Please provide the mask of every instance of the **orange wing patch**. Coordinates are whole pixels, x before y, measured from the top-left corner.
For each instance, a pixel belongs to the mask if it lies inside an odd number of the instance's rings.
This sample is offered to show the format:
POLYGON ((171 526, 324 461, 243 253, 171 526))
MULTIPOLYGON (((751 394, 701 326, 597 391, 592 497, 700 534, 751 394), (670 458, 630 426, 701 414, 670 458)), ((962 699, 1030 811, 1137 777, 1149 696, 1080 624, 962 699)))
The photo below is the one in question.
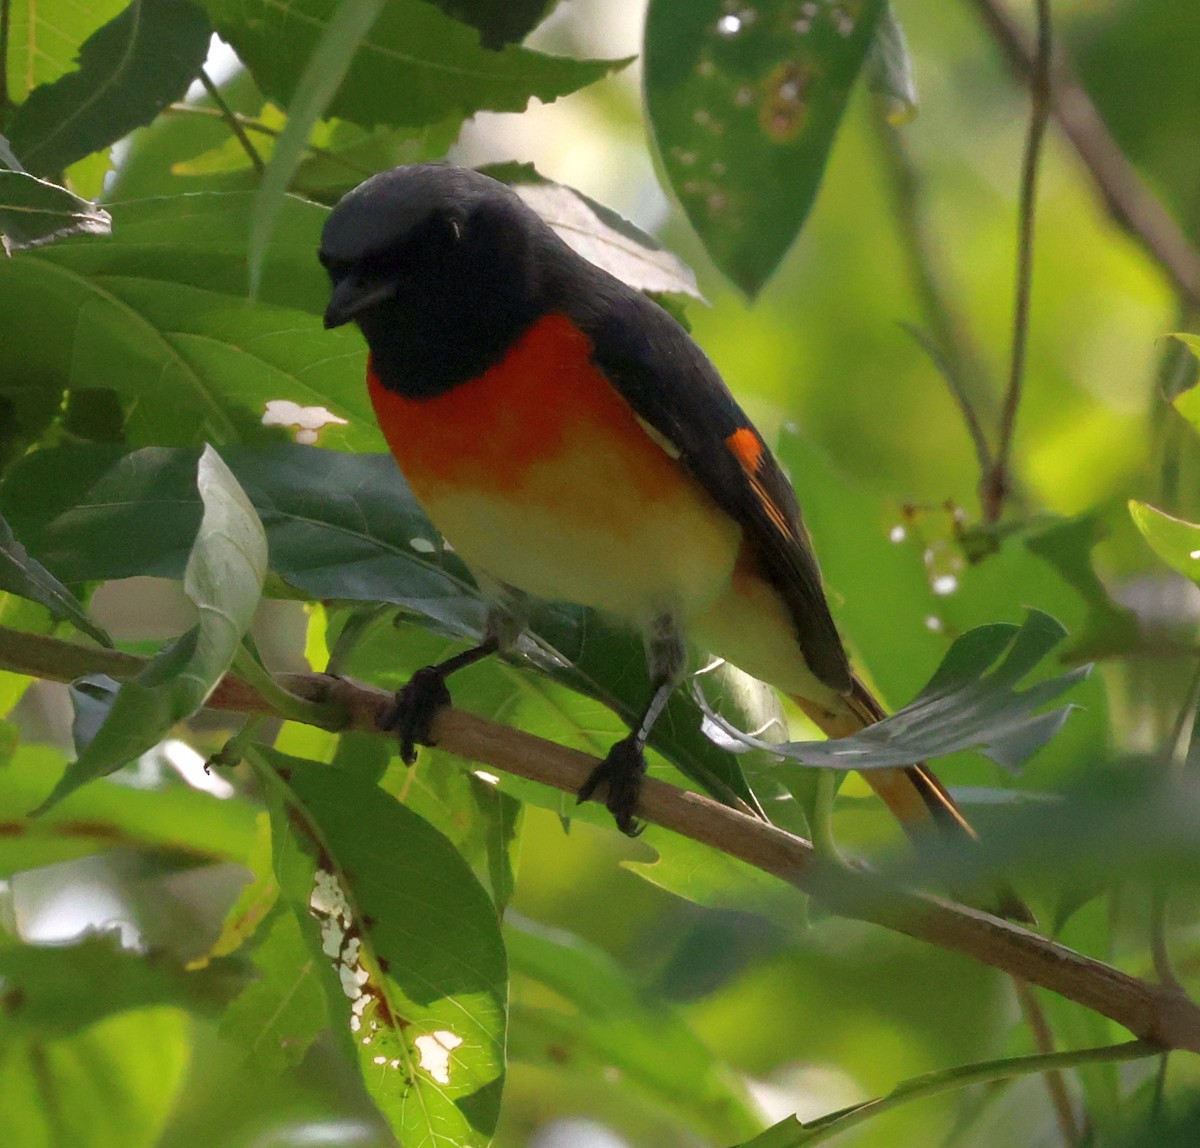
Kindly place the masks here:
POLYGON ((741 427, 725 439, 725 445, 737 459, 748 477, 753 478, 760 466, 764 450, 763 442, 751 427, 741 427))
POLYGON ((795 529, 785 513, 781 510, 770 496, 758 475, 765 452, 764 444, 756 432, 750 427, 741 427, 725 439, 725 445, 738 461, 754 493, 767 517, 780 533, 793 540, 796 536, 795 529))

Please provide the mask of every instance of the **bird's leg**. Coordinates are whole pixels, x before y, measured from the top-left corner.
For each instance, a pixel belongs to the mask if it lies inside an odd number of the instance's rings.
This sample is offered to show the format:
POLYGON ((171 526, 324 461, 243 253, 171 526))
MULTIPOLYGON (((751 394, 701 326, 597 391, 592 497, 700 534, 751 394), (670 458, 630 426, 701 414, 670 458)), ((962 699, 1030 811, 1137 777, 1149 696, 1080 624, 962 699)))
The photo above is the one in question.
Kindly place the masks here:
POLYGON ((416 745, 432 745, 431 728, 434 717, 441 709, 450 705, 452 700, 445 681, 450 675, 496 652, 500 648, 496 637, 486 637, 477 645, 441 662, 416 671, 408 683, 396 692, 393 702, 380 716, 378 726, 385 731, 395 731, 399 739, 402 760, 409 766, 416 762, 416 745))
POLYGON ((439 663, 419 669, 406 685, 396 692, 393 702, 378 719, 381 730, 397 732, 402 760, 410 766, 416 761, 416 745, 432 745, 431 729, 436 713, 453 702, 445 681, 450 675, 512 645, 524 626, 516 592, 505 592, 490 604, 483 638, 477 645, 439 663))
POLYGON ((578 802, 586 801, 602 784, 606 789, 605 804, 622 832, 631 837, 639 835, 644 827, 635 817, 642 779, 646 773, 645 748, 652 729, 682 678, 686 663, 686 645, 682 630, 673 615, 662 614, 655 617, 645 636, 648 664, 654 692, 629 735, 614 745, 606 757, 590 774, 578 792, 578 802))

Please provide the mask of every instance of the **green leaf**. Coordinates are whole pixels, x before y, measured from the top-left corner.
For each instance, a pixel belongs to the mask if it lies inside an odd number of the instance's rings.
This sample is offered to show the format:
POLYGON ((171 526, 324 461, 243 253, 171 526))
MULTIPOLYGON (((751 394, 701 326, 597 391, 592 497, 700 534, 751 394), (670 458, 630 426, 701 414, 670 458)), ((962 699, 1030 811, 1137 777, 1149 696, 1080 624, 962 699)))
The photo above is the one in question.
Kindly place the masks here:
MULTIPOLYGON (((481 46, 477 31, 448 17, 424 0, 390 0, 356 53, 344 80, 327 113, 369 127, 382 123, 413 128, 455 117, 464 118, 480 110, 523 111, 532 96, 547 103, 600 79, 625 61, 588 61, 553 57, 510 45, 497 53, 481 46)), ((230 43, 252 72, 260 88, 273 100, 290 108, 297 93, 299 81, 319 39, 337 15, 338 0, 296 0, 284 6, 262 0, 204 0, 221 36, 230 43)))
POLYGON ((103 645, 112 646, 111 640, 104 631, 89 620, 83 607, 71 592, 52 575, 16 541, 6 520, 0 515, 0 592, 13 593, 40 603, 48 608, 55 617, 70 622, 80 631, 87 634, 103 645))
POLYGON ((259 748, 250 757, 270 790, 279 882, 310 938, 319 931, 323 950, 335 967, 345 994, 339 1003, 369 1091, 400 1141, 415 1148, 444 1141, 469 1148, 486 1146, 495 1128, 503 1079, 507 969, 496 909, 459 853, 441 834, 386 793, 348 771, 259 748))
MULTIPOLYGON (((795 919, 802 919, 804 911, 803 896, 790 887, 784 888, 777 879, 734 857, 684 837, 665 833, 655 833, 649 843, 658 856, 652 861, 625 860, 620 865, 653 885, 695 904, 714 909, 755 910, 772 920, 784 913, 795 919)), ((773 817, 775 810, 768 806, 773 817)))
POLYGON ((498 909, 502 911, 512 896, 515 880, 515 868, 521 818, 521 804, 514 798, 478 776, 475 770, 447 754, 435 767, 419 769, 404 765, 397 755, 382 786, 446 837, 469 863, 481 884, 489 890, 498 909))
POLYGON ((249 294, 257 298, 260 285, 262 265, 274 225, 290 182, 306 150, 310 134, 317 121, 322 118, 342 83, 360 43, 364 40, 383 8, 385 0, 338 0, 338 7, 322 31, 300 76, 289 104, 287 121, 262 176, 255 206, 249 242, 249 294))
POLYGON ((196 485, 204 510, 184 573, 184 590, 198 610, 199 623, 153 659, 139 675, 122 686, 102 727, 70 766, 38 812, 43 812, 75 789, 126 764, 161 740, 174 725, 198 710, 230 666, 259 601, 267 567, 267 542, 260 521, 234 477, 212 448, 206 447, 198 462, 196 485))
MULTIPOLYGON (((908 706, 850 737, 814 742, 792 742, 768 747, 792 764, 858 770, 899 767, 973 747, 1008 769, 1017 767, 1058 732, 1073 706, 1038 713, 1039 708, 1087 677, 1091 667, 1086 665, 1018 692, 1015 687, 1067 634, 1058 622, 1040 611, 1030 610, 1022 625, 996 624, 975 628, 956 640, 928 684, 908 706)), ((752 746, 765 744, 739 734, 752 746)))
POLYGON ((212 31, 204 12, 187 0, 133 0, 126 9, 86 40, 79 52, 78 69, 33 90, 7 123, 8 140, 25 169, 37 175, 56 177, 75 162, 119 140, 135 128, 150 122, 170 102, 181 99, 205 60, 212 31))
POLYGON ((119 932, 90 935, 69 946, 17 945, 0 949, 0 981, 3 985, 4 1006, 0 1014, 0 1043, 21 1036, 50 1039, 73 1035, 104 1018, 123 1011, 162 1005, 176 1005, 204 1015, 218 1015, 240 988, 246 972, 238 963, 227 959, 211 962, 206 968, 193 971, 163 952, 153 960, 120 946, 119 932))
POLYGON ((735 7, 718 0, 652 0, 647 13, 644 62, 647 110, 668 180, 713 261, 745 294, 756 296, 794 240, 814 200, 853 81, 873 41, 885 0, 859 0, 854 4, 820 5, 813 10, 779 0, 735 7))
POLYGON ((707 1141, 740 1138, 759 1130, 759 1117, 737 1073, 717 1058, 672 1008, 646 997, 607 953, 569 933, 543 926, 510 913, 506 918, 505 935, 512 969, 548 988, 566 1007, 526 1007, 514 1020, 514 1056, 539 1063, 568 1060, 577 1067, 587 1066, 598 1083, 614 1068, 621 1074, 622 1087, 642 1092, 700 1132, 707 1141))
MULTIPOLYGON (((7 253, 79 235, 107 235, 111 233, 111 218, 108 213, 64 188, 23 172, 0 170, 0 238, 7 253)), ((22 308, 8 309, 18 314, 22 313, 22 308)))
POLYGON ((91 0, 86 4, 73 3, 69 0, 40 0, 35 3, 11 3, 5 6, 9 16, 6 69, 8 96, 15 104, 23 100, 38 86, 54 81, 73 68, 79 48, 95 30, 118 15, 130 0, 91 0))
POLYGON ((1145 503, 1131 500, 1129 504, 1130 513, 1136 526, 1157 555, 1173 569, 1194 581, 1200 581, 1200 526, 1169 515, 1145 503))
POLYGON ((222 800, 182 785, 150 790, 105 784, 84 787, 41 817, 30 819, 24 813, 44 796, 48 781, 63 771, 64 756, 49 747, 22 745, 0 772, 0 877, 7 878, 16 872, 115 850, 150 850, 191 860, 197 864, 220 862, 245 864, 254 840, 254 809, 244 802, 222 800))
MULTIPOLYGON (((1196 429, 1200 431, 1200 387, 1192 386, 1176 396, 1172 403, 1182 416, 1196 429)), ((1183 333, 1175 333, 1172 337, 1185 346, 1196 359, 1200 359, 1200 336, 1183 333)))
POLYGON ((704 301, 691 268, 672 252, 628 220, 575 189, 546 179, 530 164, 509 163, 488 165, 478 170, 513 187, 520 197, 578 253, 635 289, 653 294, 678 295, 704 301))
POLYGON ((365 388, 365 351, 356 332, 325 332, 319 318, 328 298, 328 282, 313 256, 326 209, 290 198, 284 203, 262 271, 261 303, 248 307, 246 248, 254 197, 246 193, 184 196, 115 208, 118 227, 112 239, 59 245, 0 261, 0 295, 23 302, 0 310, 0 338, 9 372, 65 389, 116 389, 134 410, 125 432, 133 443, 185 444, 279 435, 261 429, 268 402, 279 400, 319 409, 343 421, 323 429, 324 442, 354 449, 378 449, 382 443, 365 388))
POLYGON ((480 41, 486 49, 499 50, 506 44, 521 41, 555 6, 559 0, 431 0, 434 4, 448 15, 477 29, 480 34, 480 41))
POLYGON ((145 1008, 114 1015, 74 1035, 56 1039, 44 1039, 37 1035, 0 1043, 0 1095, 3 1099, 5 1141, 21 1148, 62 1148, 66 1145, 86 1145, 90 1148, 153 1148, 178 1098, 191 1057, 190 1026, 187 1015, 175 1008, 145 1008))
POLYGON ((320 958, 311 953, 304 940, 296 913, 277 909, 263 928, 264 938, 254 951, 253 962, 258 978, 227 1006, 220 1020, 220 1035, 244 1051, 247 1069, 264 1078, 297 1066, 315 1039, 330 1024, 330 1005, 323 979, 320 958))
POLYGON ((1116 603, 1097 574, 1092 561, 1092 551, 1106 534, 1098 515, 1085 515, 1078 518, 1061 520, 1027 538, 1026 545, 1029 551, 1052 566, 1056 571, 1080 596, 1087 608, 1083 626, 1064 657, 1074 659, 1089 658, 1127 650, 1139 640, 1137 618, 1133 611, 1116 603))

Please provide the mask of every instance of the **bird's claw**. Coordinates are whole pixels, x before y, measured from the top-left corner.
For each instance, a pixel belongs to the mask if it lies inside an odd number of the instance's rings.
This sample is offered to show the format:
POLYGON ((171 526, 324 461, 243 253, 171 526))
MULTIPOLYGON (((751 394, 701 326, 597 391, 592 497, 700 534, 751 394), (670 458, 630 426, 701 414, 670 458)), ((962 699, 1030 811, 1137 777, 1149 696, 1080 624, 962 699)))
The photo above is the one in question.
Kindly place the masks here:
POLYGON ((605 805, 614 818, 619 829, 628 836, 636 837, 644 830, 644 824, 635 819, 640 794, 641 782, 647 768, 643 750, 633 734, 614 745, 605 759, 594 769, 578 792, 578 802, 587 801, 601 784, 606 787, 605 805))
POLYGON ((433 745, 431 734, 432 723, 438 712, 451 704, 451 696, 445 681, 445 675, 438 666, 429 666, 417 671, 406 685, 396 692, 393 702, 380 716, 378 725, 384 731, 395 731, 399 739, 401 759, 408 765, 416 763, 416 745, 433 745))

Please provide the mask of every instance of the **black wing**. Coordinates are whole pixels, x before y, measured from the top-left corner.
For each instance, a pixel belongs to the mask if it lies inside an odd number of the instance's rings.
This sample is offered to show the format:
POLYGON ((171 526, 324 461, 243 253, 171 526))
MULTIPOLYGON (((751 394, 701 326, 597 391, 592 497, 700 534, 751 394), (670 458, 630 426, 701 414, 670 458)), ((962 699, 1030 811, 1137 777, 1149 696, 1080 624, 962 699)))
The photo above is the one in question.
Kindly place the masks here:
POLYGON ((840 692, 849 692, 853 683, 847 659, 824 596, 818 564, 792 487, 763 440, 700 348, 669 314, 646 297, 605 276, 598 276, 587 295, 571 292, 566 309, 592 340, 594 361, 640 417, 679 450, 681 462, 723 510, 740 523, 762 574, 786 602, 805 661, 822 682, 840 692))

